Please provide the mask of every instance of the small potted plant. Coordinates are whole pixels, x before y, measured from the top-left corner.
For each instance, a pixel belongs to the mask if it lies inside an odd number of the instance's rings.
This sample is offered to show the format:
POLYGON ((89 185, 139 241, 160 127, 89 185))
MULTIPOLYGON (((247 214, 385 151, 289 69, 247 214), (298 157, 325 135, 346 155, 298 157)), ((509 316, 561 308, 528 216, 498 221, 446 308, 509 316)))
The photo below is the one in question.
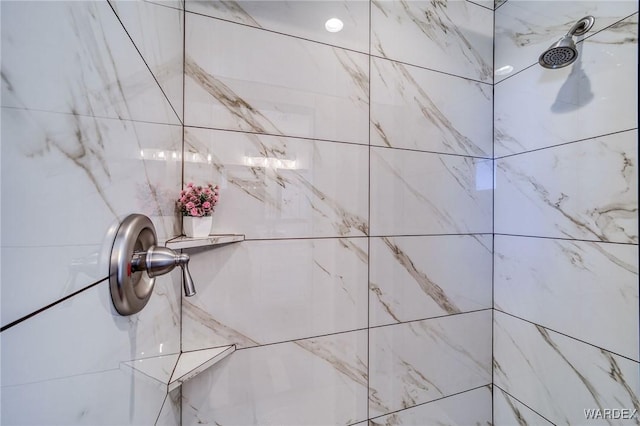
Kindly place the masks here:
POLYGON ((219 199, 219 187, 216 185, 208 184, 205 186, 198 186, 191 182, 180 193, 177 205, 183 219, 183 226, 184 234, 188 237, 206 237, 211 233, 212 223, 212 214, 219 199))

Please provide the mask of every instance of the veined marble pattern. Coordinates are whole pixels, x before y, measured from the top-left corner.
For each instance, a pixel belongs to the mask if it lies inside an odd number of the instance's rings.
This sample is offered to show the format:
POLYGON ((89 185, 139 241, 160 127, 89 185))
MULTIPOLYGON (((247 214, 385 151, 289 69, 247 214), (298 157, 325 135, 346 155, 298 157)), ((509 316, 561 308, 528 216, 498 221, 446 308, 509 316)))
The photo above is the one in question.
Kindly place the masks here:
POLYGON ((640 424, 638 415, 632 420, 612 419, 586 420, 585 409, 619 409, 640 410, 639 394, 640 386, 639 367, 638 363, 546 329, 495 311, 494 342, 494 383, 548 419, 555 424, 634 425, 640 424))
POLYGON ((376 417, 466 390, 489 384, 491 379, 491 310, 381 327, 371 329, 369 333, 370 351, 369 412, 371 417, 376 417))
POLYGON ((638 211, 637 130, 612 135, 502 159, 496 160, 495 233, 571 238, 624 243, 638 243, 638 211))
POLYGON ((510 396, 499 388, 494 386, 493 391, 493 424, 497 426, 519 425, 522 426, 551 426, 554 425, 541 416, 510 396))
MULTIPOLYGON (((130 425, 134 426, 155 424, 166 396, 166 386, 163 388, 144 376, 116 369, 93 373, 2 388, 2 411, 1 418, 2 424, 21 425, 130 425)), ((175 425, 179 423, 169 423, 175 425)))
POLYGON ((593 137, 628 129, 637 128, 637 110, 638 100, 637 71, 638 57, 637 52, 638 14, 590 37, 578 45, 579 57, 573 65, 558 70, 548 70, 538 66, 534 66, 511 78, 495 85, 495 153, 496 157, 593 137))
POLYGON ((371 326, 422 319, 430 317, 492 308, 492 237, 488 235, 470 236, 389 237, 371 239, 369 316, 371 326))
POLYGON ((182 10, 159 5, 146 1, 136 2, 117 0, 110 0, 110 3, 154 75, 158 83, 162 88, 177 115, 182 119, 183 107, 183 52, 184 48, 183 39, 184 32, 183 27, 184 14, 182 10))
POLYGON ((105 119, 75 115, 39 112, 2 107, 2 229, 2 260, 4 265, 2 285, 2 321, 3 325, 108 276, 108 260, 116 226, 127 214, 135 212, 147 214, 154 222, 160 239, 175 235, 174 200, 179 191, 182 130, 179 126, 105 119), (35 189, 39 195, 25 197, 25 188, 35 189), (41 267, 31 268, 32 259, 39 259, 41 267))
POLYGON ((113 307, 107 280, 2 332, 2 386, 7 387, 117 369, 126 361, 176 353, 180 352, 180 312, 181 278, 179 271, 157 278, 154 290, 149 302, 141 313, 131 316, 120 316, 113 307))
POLYGON ((473 3, 460 1, 413 1, 401 0, 391 1, 371 0, 371 54, 433 69, 476 80, 487 82, 493 82, 493 11, 473 3))
POLYGON ((186 155, 185 180, 197 182, 211 182, 219 184, 221 201, 216 207, 214 228, 216 233, 243 233, 249 238, 349 236, 368 235, 368 148, 360 145, 296 139, 236 132, 215 131, 206 129, 185 128, 186 155))
POLYGON ((437 425, 491 425, 492 416, 491 407, 492 392, 489 386, 476 389, 415 407, 400 411, 389 415, 376 418, 369 421, 369 426, 414 426, 437 425))
POLYGON ((492 160, 476 159, 466 157, 434 154, 382 148, 372 148, 371 154, 371 236, 392 235, 468 233, 492 233, 492 201, 493 179, 492 160))
POLYGON ((186 17, 185 120, 188 125, 262 133, 362 143, 368 144, 369 81, 368 60, 366 55, 194 14, 188 12, 186 17), (234 40, 232 44, 220 43, 220 40, 234 40))
POLYGON ((459 154, 480 157, 492 157, 492 103, 493 99, 492 86, 382 59, 371 58, 371 144, 383 146, 459 154))
POLYGON ((107 2, 2 2, 2 106, 26 109, 94 116, 178 124, 178 118, 107 2))
POLYGON ((613 0, 599 1, 577 1, 573 0, 548 3, 533 1, 509 1, 495 13, 495 66, 496 70, 506 66, 514 67, 511 73, 494 76, 497 82, 537 62, 540 55, 550 46, 564 36, 577 21, 583 17, 590 15, 595 17, 595 24, 586 35, 575 38, 579 40, 593 36, 598 32, 638 11, 638 3, 634 1, 617 1, 613 0))
POLYGON ((198 279, 198 294, 183 301, 182 332, 183 351, 234 344, 240 348, 344 331, 367 327, 367 241, 363 238, 341 239, 261 241, 246 241, 241 244, 217 248, 214 255, 207 251, 193 253, 190 264, 191 274, 198 279))
POLYGON ((254 0, 236 0, 232 1, 216 0, 195 1, 187 0, 185 7, 189 11, 278 32, 368 53, 369 29, 369 2, 342 0, 335 1, 313 0, 302 1, 292 0, 266 1, 254 0), (325 22, 330 18, 338 18, 343 22, 344 26, 342 30, 334 33, 328 32, 325 28, 325 22))
POLYGON ((175 389, 167 395, 157 419, 154 424, 156 426, 173 426, 181 424, 181 387, 175 389))
POLYGON ((495 239, 495 270, 494 293, 495 308, 574 337, 636 360, 640 360, 638 352, 639 338, 638 319, 639 315, 638 276, 638 246, 602 243, 501 236, 497 235, 495 239))
POLYGON ((183 425, 208 424, 244 424, 289 426, 310 425, 346 425, 366 420, 367 370, 367 334, 365 330, 240 350, 183 385, 183 425))

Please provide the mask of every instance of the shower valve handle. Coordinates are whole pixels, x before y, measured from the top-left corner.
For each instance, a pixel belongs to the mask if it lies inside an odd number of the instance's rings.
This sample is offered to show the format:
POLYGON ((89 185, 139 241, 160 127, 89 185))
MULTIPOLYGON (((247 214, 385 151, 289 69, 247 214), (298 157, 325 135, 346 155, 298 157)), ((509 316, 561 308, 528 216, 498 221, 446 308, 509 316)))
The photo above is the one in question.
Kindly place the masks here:
POLYGON ((196 294, 195 287, 188 268, 188 264, 190 259, 188 254, 181 254, 169 248, 154 245, 145 252, 134 252, 131 261, 131 266, 132 272, 141 271, 147 271, 148 277, 153 278, 165 274, 173 270, 176 266, 180 266, 182 270, 185 296, 190 297, 196 294))

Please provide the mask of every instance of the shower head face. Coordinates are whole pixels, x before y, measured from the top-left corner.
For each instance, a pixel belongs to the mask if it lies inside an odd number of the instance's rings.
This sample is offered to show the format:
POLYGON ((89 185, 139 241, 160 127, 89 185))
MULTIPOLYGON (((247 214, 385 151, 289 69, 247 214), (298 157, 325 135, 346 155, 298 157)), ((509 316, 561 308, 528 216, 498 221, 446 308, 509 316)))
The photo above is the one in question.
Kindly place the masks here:
POLYGON ((539 64, 545 68, 554 69, 565 67, 573 63, 579 56, 572 38, 570 35, 566 35, 539 56, 539 64))

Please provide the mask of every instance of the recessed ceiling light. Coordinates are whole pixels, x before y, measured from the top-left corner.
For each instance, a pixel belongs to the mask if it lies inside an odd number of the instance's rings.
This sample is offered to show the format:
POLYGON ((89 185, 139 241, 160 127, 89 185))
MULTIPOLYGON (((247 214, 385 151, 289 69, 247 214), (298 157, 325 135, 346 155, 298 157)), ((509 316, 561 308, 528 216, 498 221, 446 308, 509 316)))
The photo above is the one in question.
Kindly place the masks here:
POLYGON ((327 20, 325 24, 325 27, 328 32, 332 32, 333 33, 338 32, 342 30, 344 25, 342 21, 340 19, 336 18, 332 18, 328 20, 327 20))

